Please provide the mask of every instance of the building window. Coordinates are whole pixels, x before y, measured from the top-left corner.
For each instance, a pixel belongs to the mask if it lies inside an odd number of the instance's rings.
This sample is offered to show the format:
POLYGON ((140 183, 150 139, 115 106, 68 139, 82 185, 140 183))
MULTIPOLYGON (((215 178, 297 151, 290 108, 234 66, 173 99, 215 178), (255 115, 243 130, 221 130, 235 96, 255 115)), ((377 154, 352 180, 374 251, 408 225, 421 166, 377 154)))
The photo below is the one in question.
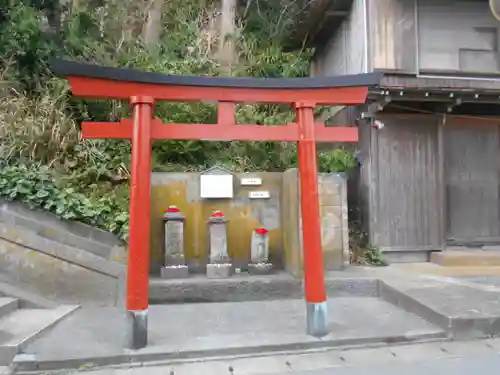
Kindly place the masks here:
POLYGON ((498 29, 494 28, 473 28, 474 32, 470 34, 475 47, 471 48, 459 48, 459 70, 465 72, 490 73, 499 71, 498 38, 498 29))

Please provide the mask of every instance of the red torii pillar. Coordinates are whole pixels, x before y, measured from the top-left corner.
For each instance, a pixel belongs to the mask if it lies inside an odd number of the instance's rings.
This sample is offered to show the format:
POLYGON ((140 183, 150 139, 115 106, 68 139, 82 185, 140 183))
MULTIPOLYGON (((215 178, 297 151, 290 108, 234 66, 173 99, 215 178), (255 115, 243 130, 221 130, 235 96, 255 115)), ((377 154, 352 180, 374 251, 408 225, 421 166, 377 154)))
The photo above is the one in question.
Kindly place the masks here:
POLYGON ((130 322, 127 346, 136 350, 147 346, 148 291, 149 287, 150 189, 152 139, 243 141, 273 141, 298 142, 304 258, 304 276, 308 334, 318 337, 328 334, 327 319, 327 301, 323 265, 318 195, 316 155, 316 142, 358 142, 358 132, 356 127, 329 127, 314 123, 313 109, 318 105, 359 105, 366 101, 368 87, 379 85, 381 74, 375 73, 349 76, 287 79, 267 79, 175 76, 106 67, 54 59, 51 65, 56 74, 68 78, 74 95, 91 98, 129 100, 133 108, 132 120, 124 119, 115 123, 83 122, 82 129, 84 138, 132 139, 132 149, 129 245, 126 305, 130 322), (179 101, 219 101, 218 124, 165 124, 154 118, 154 104, 156 100, 179 101), (242 102, 253 103, 286 103, 294 106, 296 111, 296 123, 269 126, 236 124, 234 116, 234 104, 242 102))

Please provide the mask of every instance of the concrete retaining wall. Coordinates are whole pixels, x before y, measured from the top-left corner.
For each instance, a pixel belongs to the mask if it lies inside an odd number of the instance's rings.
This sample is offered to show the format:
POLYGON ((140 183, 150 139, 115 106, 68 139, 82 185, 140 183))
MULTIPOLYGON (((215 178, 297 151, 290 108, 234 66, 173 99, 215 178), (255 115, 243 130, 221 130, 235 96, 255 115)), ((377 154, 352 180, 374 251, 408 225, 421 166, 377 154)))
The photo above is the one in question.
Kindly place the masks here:
POLYGON ((0 281, 20 290, 59 303, 104 306, 122 304, 124 280, 126 272, 126 251, 121 241, 109 233, 79 223, 59 220, 55 215, 39 211, 32 211, 21 204, 1 201, 0 209, 0 281))
MULTIPOLYGON (((24 204, 0 201, 0 281, 23 291, 58 303, 92 305, 123 305, 127 253, 123 243, 111 234, 77 222, 64 221, 49 213, 28 209, 24 204)), ((163 216, 169 205, 179 206, 186 218, 185 234, 186 258, 192 270, 202 270, 206 262, 208 247, 207 219, 213 210, 222 210, 228 218, 228 249, 237 267, 246 267, 250 257, 251 232, 257 227, 264 226, 270 231, 270 259, 277 269, 284 269, 294 276, 302 276, 302 245, 300 219, 300 199, 298 171, 294 169, 283 173, 257 173, 251 176, 262 178, 262 186, 240 186, 238 180, 250 174, 235 174, 234 198, 204 200, 199 197, 199 173, 153 173, 152 186, 152 219, 151 248, 152 268, 158 268, 163 262, 164 231, 163 216), (270 199, 250 199, 249 191, 264 190, 270 192, 270 199)), ((325 270, 341 269, 348 256, 346 180, 337 174, 319 174, 318 178, 325 270)))

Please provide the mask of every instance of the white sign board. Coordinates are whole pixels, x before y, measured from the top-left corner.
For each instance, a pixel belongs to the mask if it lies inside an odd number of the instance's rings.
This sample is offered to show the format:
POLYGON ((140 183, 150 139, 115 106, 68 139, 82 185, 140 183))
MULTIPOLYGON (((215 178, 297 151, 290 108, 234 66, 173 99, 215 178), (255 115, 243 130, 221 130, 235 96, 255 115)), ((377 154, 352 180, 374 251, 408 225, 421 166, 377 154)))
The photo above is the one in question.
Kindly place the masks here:
POLYGON ((254 199, 265 199, 270 198, 270 194, 269 191, 253 191, 249 193, 249 198, 254 199))
POLYGON ((258 177, 250 177, 248 178, 242 178, 241 181, 241 185, 244 186, 258 186, 262 185, 262 179, 258 177))
POLYGON ((233 175, 200 175, 200 198, 233 198, 233 175))

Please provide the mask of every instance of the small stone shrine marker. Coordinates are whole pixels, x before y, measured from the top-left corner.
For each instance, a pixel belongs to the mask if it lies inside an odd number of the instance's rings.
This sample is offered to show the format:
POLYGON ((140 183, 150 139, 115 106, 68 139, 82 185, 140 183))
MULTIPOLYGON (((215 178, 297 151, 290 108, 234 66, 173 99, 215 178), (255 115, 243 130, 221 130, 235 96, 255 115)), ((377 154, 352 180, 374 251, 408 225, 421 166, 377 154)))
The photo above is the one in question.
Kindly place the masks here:
POLYGON ((208 220, 209 230, 209 261, 207 265, 207 269, 206 274, 208 278, 227 278, 231 276, 233 272, 233 266, 227 250, 227 219, 221 211, 214 211, 208 220))
POLYGON ((185 262, 184 249, 184 226, 185 218, 180 209, 175 206, 169 206, 164 216, 165 226, 165 264, 161 271, 161 278, 184 278, 189 277, 188 268, 185 262))
POLYGON ((252 232, 251 245, 251 261, 248 266, 248 270, 250 274, 266 274, 271 272, 273 267, 269 260, 269 233, 267 229, 263 228, 257 228, 252 232))

